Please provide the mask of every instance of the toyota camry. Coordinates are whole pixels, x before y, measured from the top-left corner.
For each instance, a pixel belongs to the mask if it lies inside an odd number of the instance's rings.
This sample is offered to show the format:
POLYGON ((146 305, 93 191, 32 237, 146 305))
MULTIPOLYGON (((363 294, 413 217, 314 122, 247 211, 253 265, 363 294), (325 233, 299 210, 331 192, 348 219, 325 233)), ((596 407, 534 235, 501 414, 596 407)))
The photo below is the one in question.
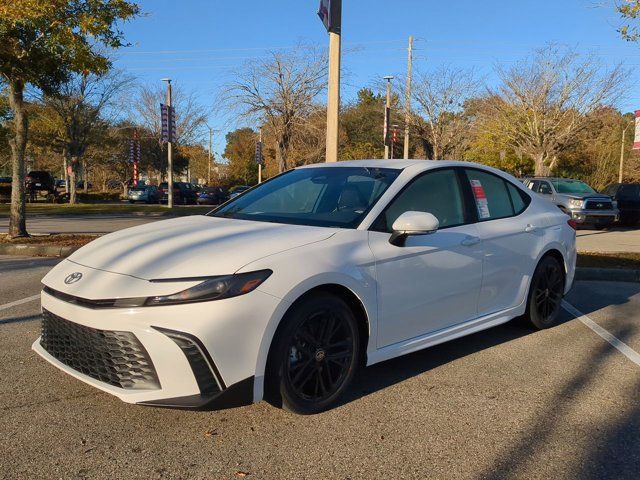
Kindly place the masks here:
POLYGON ((42 333, 32 347, 45 359, 63 371, 129 403, 173 407, 222 408, 266 400, 296 413, 316 413, 335 406, 360 367, 370 365, 523 317, 537 328, 548 328, 556 324, 562 297, 572 286, 576 259, 574 223, 554 205, 530 192, 512 176, 495 169, 467 162, 436 161, 370 160, 311 165, 291 170, 244 192, 207 214, 171 219, 115 232, 93 241, 57 265, 42 280, 42 333))

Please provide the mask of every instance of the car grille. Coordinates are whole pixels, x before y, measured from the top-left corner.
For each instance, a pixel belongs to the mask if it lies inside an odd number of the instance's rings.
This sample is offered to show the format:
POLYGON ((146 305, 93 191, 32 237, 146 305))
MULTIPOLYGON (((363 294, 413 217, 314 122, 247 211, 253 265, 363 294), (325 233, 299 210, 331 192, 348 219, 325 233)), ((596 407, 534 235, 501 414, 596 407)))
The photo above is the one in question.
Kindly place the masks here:
POLYGON ((160 385, 155 368, 146 350, 132 332, 98 330, 68 321, 43 309, 41 345, 52 356, 69 367, 92 378, 123 389, 159 389, 160 385))
POLYGON ((612 209, 612 205, 611 201, 605 200, 600 201, 594 200, 590 200, 585 203, 585 208, 589 210, 610 210, 612 209))

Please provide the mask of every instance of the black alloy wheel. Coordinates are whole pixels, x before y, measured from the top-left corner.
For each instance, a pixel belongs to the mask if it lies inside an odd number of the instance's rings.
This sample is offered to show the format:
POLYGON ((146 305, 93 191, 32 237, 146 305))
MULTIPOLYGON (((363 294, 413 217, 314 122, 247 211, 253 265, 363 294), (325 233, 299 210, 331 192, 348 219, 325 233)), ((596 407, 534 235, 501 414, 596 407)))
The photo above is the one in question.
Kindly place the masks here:
POLYGON ((282 405, 285 409, 298 413, 307 414, 317 413, 331 408, 348 387, 355 373, 358 363, 360 339, 356 320, 349 306, 341 299, 333 295, 322 293, 311 297, 293 309, 284 321, 286 321, 274 345, 274 374, 272 378, 278 385, 274 385, 282 405))
POLYGON ((565 275, 563 267, 557 259, 548 255, 542 259, 535 271, 531 284, 528 306, 528 316, 532 324, 539 329, 549 328, 556 324, 558 317, 564 292, 565 280, 565 275))

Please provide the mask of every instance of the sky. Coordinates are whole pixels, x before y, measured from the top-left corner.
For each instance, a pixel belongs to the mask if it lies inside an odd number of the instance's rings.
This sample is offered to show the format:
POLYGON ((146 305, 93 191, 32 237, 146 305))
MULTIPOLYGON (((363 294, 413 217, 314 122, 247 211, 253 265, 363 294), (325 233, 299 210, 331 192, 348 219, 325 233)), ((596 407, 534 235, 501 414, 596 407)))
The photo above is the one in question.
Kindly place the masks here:
MULTIPOLYGON (((342 102, 353 100, 358 89, 365 87, 379 88, 381 78, 386 75, 405 75, 408 37, 414 35, 414 70, 427 71, 446 65, 457 68, 474 68, 490 86, 496 82, 494 68, 496 64, 508 65, 526 59, 537 49, 553 42, 598 57, 603 64, 612 67, 621 62, 629 71, 629 89, 618 107, 627 112, 640 108, 640 43, 629 43, 620 38, 616 30, 621 23, 610 0, 454 0, 343 0, 342 47, 342 102)), ((183 89, 195 92, 202 104, 213 109, 209 123, 215 131, 214 152, 224 151, 224 135, 228 130, 241 125, 230 124, 227 115, 213 108, 220 89, 243 64, 265 56, 272 50, 293 48, 302 43, 324 48, 328 45, 328 36, 317 14, 318 0, 138 0, 145 15, 124 26, 125 38, 132 45, 119 51, 116 66, 134 75, 143 83, 160 83, 160 78, 169 77, 183 89)))

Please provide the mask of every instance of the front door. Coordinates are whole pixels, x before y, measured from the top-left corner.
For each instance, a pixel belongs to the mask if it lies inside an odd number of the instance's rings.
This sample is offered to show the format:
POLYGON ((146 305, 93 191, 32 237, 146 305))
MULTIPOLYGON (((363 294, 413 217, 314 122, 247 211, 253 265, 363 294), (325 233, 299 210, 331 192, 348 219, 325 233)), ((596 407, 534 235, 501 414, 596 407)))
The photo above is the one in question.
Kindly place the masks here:
POLYGON ((478 296, 481 284, 483 249, 476 226, 472 222, 463 194, 461 174, 454 169, 441 169, 428 172, 413 180, 390 204, 375 222, 369 234, 369 243, 375 259, 379 313, 378 334, 378 348, 400 342, 476 318, 478 296), (389 244, 391 227, 398 216, 407 211, 420 211, 432 213, 440 221, 440 228, 436 233, 408 237, 403 247, 389 244))

